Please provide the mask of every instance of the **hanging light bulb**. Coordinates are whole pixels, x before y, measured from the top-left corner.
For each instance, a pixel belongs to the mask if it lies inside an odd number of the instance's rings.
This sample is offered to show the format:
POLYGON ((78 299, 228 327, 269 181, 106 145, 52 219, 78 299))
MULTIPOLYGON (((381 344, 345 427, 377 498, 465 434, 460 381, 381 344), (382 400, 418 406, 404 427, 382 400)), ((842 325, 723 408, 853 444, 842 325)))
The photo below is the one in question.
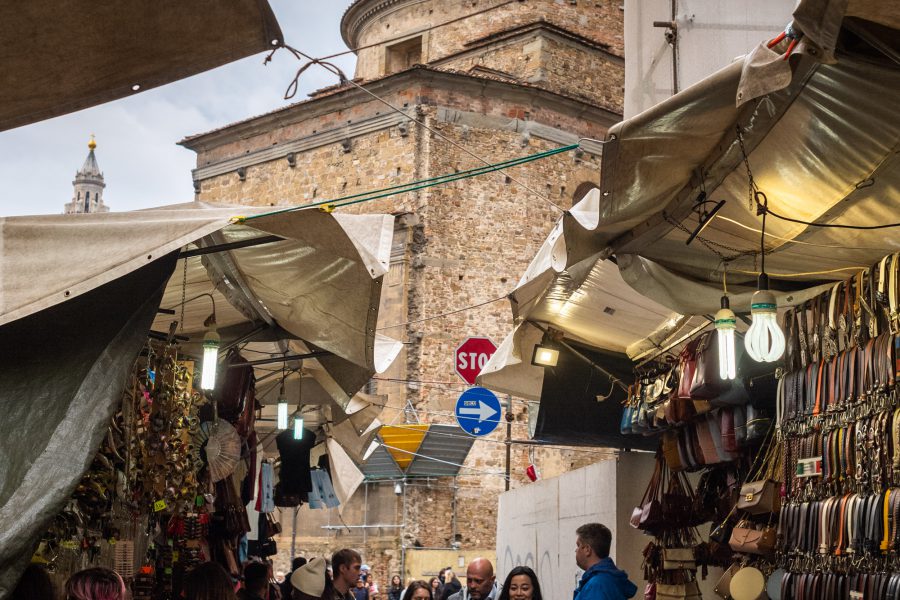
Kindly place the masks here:
MULTIPOLYGON (((758 213, 762 216, 760 251, 761 259, 757 290, 751 298, 751 309, 752 323, 745 336, 744 343, 748 353, 756 362, 774 362, 781 357, 785 349, 785 337, 777 323, 777 306, 774 295, 769 291, 769 283, 768 276, 765 271, 765 238, 767 207, 767 198, 765 194, 757 189, 754 193, 758 213)), ((751 178, 751 186, 755 186, 751 178)))
POLYGON ((282 430, 288 429, 288 423, 289 419, 288 410, 288 402, 285 394, 284 381, 285 374, 283 375, 279 395, 277 401, 277 429, 282 430))
POLYGON ((734 379, 736 375, 735 336, 736 322, 736 316, 730 308, 727 295, 723 295, 721 299, 721 309, 716 313, 714 322, 718 335, 719 373, 721 379, 734 379))
POLYGON ((202 372, 200 386, 202 390, 210 390, 215 387, 217 362, 220 343, 220 338, 216 330, 214 313, 207 321, 209 329, 205 335, 202 344, 203 351, 202 372))
POLYGON ((294 440, 301 440, 303 436, 303 432, 304 422, 303 418, 299 417, 295 417, 294 422, 294 440))
POLYGON ((777 307, 774 295, 768 289, 768 278, 763 272, 759 277, 758 289, 751 298, 751 309, 752 323, 745 336, 745 347, 749 355, 757 362, 774 362, 781 357, 785 349, 785 337, 777 323, 777 307))

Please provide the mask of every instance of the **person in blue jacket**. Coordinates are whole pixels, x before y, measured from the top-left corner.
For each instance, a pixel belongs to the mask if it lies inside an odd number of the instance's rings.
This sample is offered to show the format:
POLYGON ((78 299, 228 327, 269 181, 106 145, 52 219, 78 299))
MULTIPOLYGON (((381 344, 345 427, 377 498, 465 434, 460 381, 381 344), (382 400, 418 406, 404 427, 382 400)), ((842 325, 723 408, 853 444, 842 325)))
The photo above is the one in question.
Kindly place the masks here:
POLYGON ((611 531, 604 525, 597 523, 588 523, 576 529, 576 564, 585 571, 574 593, 574 600, 621 600, 632 598, 637 592, 637 586, 628 579, 627 573, 617 567, 609 556, 612 538, 611 531))

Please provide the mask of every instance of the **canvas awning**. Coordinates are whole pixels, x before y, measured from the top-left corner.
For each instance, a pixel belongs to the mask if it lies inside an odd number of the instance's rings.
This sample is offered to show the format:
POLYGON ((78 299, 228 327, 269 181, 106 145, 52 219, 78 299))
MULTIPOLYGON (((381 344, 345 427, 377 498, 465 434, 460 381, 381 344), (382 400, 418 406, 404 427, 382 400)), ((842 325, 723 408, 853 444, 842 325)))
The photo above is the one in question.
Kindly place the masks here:
POLYGON ((432 424, 385 425, 381 428, 378 439, 360 467, 366 478, 370 480, 378 480, 423 477, 457 476, 476 438, 467 434, 458 425, 432 424))
MULTIPOLYGON (((224 347, 249 341, 259 353, 315 355, 304 361, 303 379, 295 375, 287 382, 314 410, 327 405, 332 421, 350 423, 355 435, 377 427, 378 406, 355 394, 379 370, 389 366, 401 345, 376 334, 382 276, 387 273, 394 219, 387 215, 346 215, 307 210, 244 220, 233 217, 258 215, 269 209, 192 203, 134 212, 0 218, 0 410, 5 416, 0 433, 0 598, 12 587, 46 524, 62 507, 95 454, 114 408, 121 402, 122 386, 149 331, 167 336, 174 320, 184 355, 197 354, 215 300, 215 316, 224 347)), ((345 500, 355 490, 354 467, 345 450, 329 440, 331 461, 341 465, 340 492, 345 500)), ((281 364, 255 366, 260 386, 281 374, 281 364)))
POLYGON ((159 0, 154 2, 123 0, 113 3, 97 3, 72 0, 31 0, 6 11, 0 23, 0 58, 4 66, 0 73, 0 131, 24 125, 127 96, 181 79, 269 49, 282 41, 282 33, 267 0, 159 0))
MULTIPOLYGON (((567 337, 595 348, 627 353, 632 358, 695 328, 717 310, 726 266, 732 309, 747 312, 759 269, 760 221, 755 205, 748 201, 748 175, 737 133, 739 127, 754 178, 774 212, 805 221, 869 226, 900 221, 900 73, 896 1, 887 12, 884 3, 801 1, 794 18, 809 32, 790 61, 782 61, 783 45, 768 51, 764 39, 753 53, 645 112, 611 128, 604 144, 600 185, 561 218, 511 296, 516 327, 480 375, 479 384, 532 399, 540 398, 543 369, 530 366, 531 351, 541 335, 529 322, 560 329, 567 337), (691 245, 684 242, 698 223, 696 202, 702 191, 710 201, 727 201, 714 220, 691 245), (606 318, 605 308, 630 307, 620 318, 617 311, 606 318)), ((816 286, 850 276, 900 247, 896 229, 879 232, 805 226, 768 217, 766 224, 766 268, 780 305, 796 304, 820 291, 816 286)))

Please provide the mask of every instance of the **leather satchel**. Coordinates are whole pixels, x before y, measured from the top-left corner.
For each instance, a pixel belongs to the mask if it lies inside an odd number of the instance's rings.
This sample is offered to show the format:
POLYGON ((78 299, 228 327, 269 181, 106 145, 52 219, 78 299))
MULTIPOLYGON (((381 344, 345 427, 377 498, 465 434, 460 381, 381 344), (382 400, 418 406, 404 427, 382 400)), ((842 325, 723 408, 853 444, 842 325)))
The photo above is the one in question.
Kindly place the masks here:
POLYGON ((742 485, 737 504, 737 508, 754 515, 778 513, 781 506, 781 502, 780 483, 770 480, 760 480, 746 483, 742 485))
POLYGON ((699 588, 697 581, 689 581, 691 582, 676 584, 669 584, 657 583, 656 594, 657 600, 703 600, 699 588))
POLYGON ((662 552, 663 564, 663 570, 679 570, 684 569, 693 570, 697 569, 695 557, 693 548, 663 548, 662 552))
POLYGON ((758 530, 749 521, 743 520, 733 530, 729 541, 729 545, 733 551, 741 553, 768 556, 774 554, 776 542, 776 528, 770 525, 758 530))
POLYGON ((691 400, 691 388, 696 367, 696 349, 699 342, 699 337, 688 343, 682 351, 679 360, 679 376, 678 397, 687 400, 691 400))
POLYGON ((691 398, 710 399, 715 398, 731 387, 731 380, 722 380, 719 376, 717 345, 717 334, 713 331, 706 331, 698 339, 698 343, 695 351, 696 363, 690 389, 691 398))
POLYGON ((714 592, 724 600, 730 600, 732 597, 730 591, 731 580, 736 573, 741 569, 741 565, 738 563, 733 563, 725 570, 715 585, 714 592))

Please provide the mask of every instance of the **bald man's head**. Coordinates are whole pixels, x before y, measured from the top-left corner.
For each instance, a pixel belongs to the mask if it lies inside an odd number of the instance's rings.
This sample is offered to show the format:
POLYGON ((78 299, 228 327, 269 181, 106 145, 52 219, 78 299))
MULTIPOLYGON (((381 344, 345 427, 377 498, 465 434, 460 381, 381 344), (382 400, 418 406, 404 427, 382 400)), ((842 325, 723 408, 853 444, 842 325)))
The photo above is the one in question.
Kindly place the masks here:
POLYGON ((493 567, 492 563, 488 560, 483 558, 477 558, 468 565, 466 573, 467 580, 466 584, 470 600, 485 600, 489 595, 493 587, 495 579, 493 567))

